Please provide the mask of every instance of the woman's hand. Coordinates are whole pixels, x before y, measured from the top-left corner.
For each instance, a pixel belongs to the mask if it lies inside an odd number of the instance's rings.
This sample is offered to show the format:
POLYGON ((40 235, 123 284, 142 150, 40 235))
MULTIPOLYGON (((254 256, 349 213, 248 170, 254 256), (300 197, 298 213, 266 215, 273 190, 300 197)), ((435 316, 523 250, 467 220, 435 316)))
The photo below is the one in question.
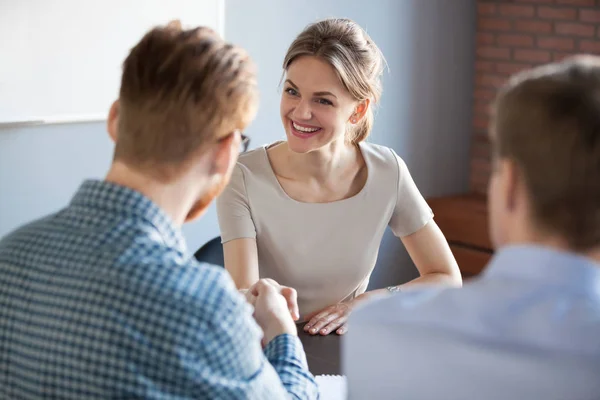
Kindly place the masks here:
POLYGON ((346 303, 340 303, 327 307, 313 315, 304 327, 304 331, 305 331, 312 335, 320 334, 321 335, 327 335, 335 330, 338 335, 344 335, 347 331, 346 323, 352 308, 352 302, 348 302, 346 303))

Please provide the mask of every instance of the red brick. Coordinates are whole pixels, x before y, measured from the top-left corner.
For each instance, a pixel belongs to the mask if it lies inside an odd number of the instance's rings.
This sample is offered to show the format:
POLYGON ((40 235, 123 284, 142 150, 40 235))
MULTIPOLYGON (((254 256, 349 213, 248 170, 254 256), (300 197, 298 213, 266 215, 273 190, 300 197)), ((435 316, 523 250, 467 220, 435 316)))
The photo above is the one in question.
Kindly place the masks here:
POLYGON ((472 128, 471 131, 471 141, 472 143, 475 141, 481 140, 481 138, 485 138, 487 135, 488 129, 476 129, 472 128))
POLYGON ((554 0, 515 0, 516 3, 523 3, 540 4, 553 4, 554 2, 554 0))
POLYGON ((477 171, 481 173, 485 174, 489 173, 490 169, 490 163, 489 156, 485 157, 477 158, 472 158, 471 161, 471 166, 473 171, 477 171))
POLYGON ((517 17, 530 17, 534 16, 535 10, 533 6, 523 5, 501 4, 499 7, 500 14, 504 16, 517 17))
POLYGON ((587 37, 595 35, 595 28, 593 25, 578 23, 556 23, 555 30, 556 28, 556 33, 563 35, 567 35, 576 36, 587 37))
POLYGON ((471 188, 470 186, 471 191, 476 193, 483 194, 487 193, 488 186, 491 170, 489 159, 482 159, 482 161, 475 163, 470 166, 471 170, 470 181, 471 188))
POLYGON ((480 100, 490 102, 495 98, 496 92, 495 90, 488 88, 476 88, 473 93, 473 98, 476 100, 480 100))
POLYGON ((523 50, 519 49, 515 51, 514 58, 516 61, 520 61, 536 63, 540 63, 549 62, 551 59, 551 55, 549 51, 541 50, 523 50))
POLYGON ((490 119, 485 116, 478 115, 474 115, 473 118, 472 124, 473 128, 480 129, 487 129, 489 121, 489 120, 490 119))
POLYGON ((471 171, 473 175, 475 175, 478 179, 476 180, 483 182, 487 182, 487 180, 491 171, 491 166, 490 159, 489 155, 484 158, 472 158, 470 164, 471 171))
POLYGON ((507 80, 503 76, 485 73, 480 73, 476 75, 476 85, 479 87, 488 87, 497 88, 504 84, 505 80, 507 80))
POLYGON ((480 101, 482 102, 476 102, 474 105, 473 109, 474 113, 480 115, 484 116, 488 116, 489 114, 490 109, 490 104, 487 102, 480 101))
POLYGON ((474 194, 485 195, 487 194, 488 183, 488 179, 489 175, 481 176, 472 174, 470 180, 470 189, 474 194))
POLYGON ((496 5, 495 4, 487 3, 481 3, 477 5, 478 15, 495 15, 497 11, 496 5))
POLYGON ((594 6, 595 4, 595 0, 556 0, 556 3, 562 5, 586 6, 594 6))
POLYGON ((490 157, 489 154, 486 158, 481 158, 471 159, 470 167, 471 169, 472 178, 481 185, 483 190, 486 190, 487 184, 490 176, 491 170, 491 166, 490 157))
POLYGON ((477 56, 486 59, 510 59, 510 49, 506 48, 502 48, 487 46, 478 47, 476 52, 477 56))
POLYGON ((515 23, 515 31, 521 32, 542 33, 551 33, 552 29, 551 23, 546 21, 526 20, 516 20, 515 23))
POLYGON ((493 72, 495 68, 495 63, 487 61, 477 60, 475 63, 475 69, 476 71, 485 72, 493 72))
POLYGON ((581 9, 580 12, 580 20, 584 22, 599 23, 600 23, 600 10, 589 10, 581 9))
POLYGON ((580 50, 586 53, 588 53, 600 55, 600 41, 595 41, 585 40, 580 43, 580 50))
POLYGON ((538 16, 545 19, 560 20, 575 20, 577 17, 577 9, 573 8, 555 7, 539 7, 537 11, 538 16))
POLYGON ((538 38, 537 44, 539 48, 547 49, 552 50, 559 50, 566 51, 573 50, 575 46, 574 39, 570 38, 550 37, 546 37, 544 38, 538 38))
POLYGON ((501 46, 520 47, 532 47, 534 43, 533 38, 527 35, 513 34, 503 34, 498 36, 497 40, 497 44, 501 46))
MULTIPOLYGON (((472 157, 470 160, 470 165, 472 175, 477 175, 487 181, 487 179, 491 170, 490 155, 489 153, 487 156, 481 157, 476 157, 478 158, 472 157)), ((487 131, 483 135, 487 135, 487 131)))
POLYGON ((495 38, 494 34, 485 32, 478 32, 476 35, 476 40, 478 45, 486 45, 495 44, 495 38))
POLYGON ((508 19, 492 18, 478 18, 478 26, 477 31, 511 31, 511 23, 508 19))
POLYGON ((474 159, 479 158, 479 159, 483 158, 484 159, 489 157, 490 155, 490 147, 489 142, 481 140, 475 139, 473 142, 471 151, 471 155, 472 159, 474 159))
POLYGON ((496 63, 496 71, 501 74, 507 75, 511 75, 531 67, 531 64, 515 63, 496 63))
POLYGON ((571 57, 579 53, 565 52, 555 52, 553 55, 553 60, 556 61, 560 61, 566 58, 571 57))

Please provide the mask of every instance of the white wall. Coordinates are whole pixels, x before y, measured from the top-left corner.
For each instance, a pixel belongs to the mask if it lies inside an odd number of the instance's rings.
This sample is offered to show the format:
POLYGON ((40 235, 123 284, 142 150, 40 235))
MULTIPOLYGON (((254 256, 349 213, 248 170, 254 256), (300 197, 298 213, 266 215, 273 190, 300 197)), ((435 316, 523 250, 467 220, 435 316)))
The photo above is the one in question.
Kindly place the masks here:
MULTIPOLYGON (((23 223, 58 210, 66 205, 83 180, 89 178, 103 178, 109 167, 112 157, 113 145, 106 132, 104 123, 56 125, 0 130, 0 238, 23 223)), ((204 219, 184 226, 184 230, 190 250, 194 250, 202 244, 219 233, 213 204, 204 219)))
MULTIPOLYGON (((427 196, 464 192, 468 186, 468 164, 475 27, 475 0, 375 0, 370 3, 360 0, 298 0, 294 1, 262 0, 226 0, 226 38, 246 48, 258 64, 261 95, 261 107, 257 118, 247 131, 252 138, 252 148, 284 137, 279 116, 279 83, 282 59, 293 38, 309 23, 318 18, 333 16, 352 18, 365 27, 386 56, 390 70, 384 77, 384 92, 371 141, 392 147, 405 159, 421 191, 427 196)), ((66 204, 83 178, 102 177, 110 162, 112 145, 105 132, 104 123, 45 126, 0 131, 0 237, 24 222, 54 211, 66 204)), ((388 234, 384 239, 377 270, 372 280, 372 287, 406 280, 417 275, 399 241, 388 234)), ((191 251, 219 232, 213 205, 204 219, 184 227, 184 231, 191 251)))

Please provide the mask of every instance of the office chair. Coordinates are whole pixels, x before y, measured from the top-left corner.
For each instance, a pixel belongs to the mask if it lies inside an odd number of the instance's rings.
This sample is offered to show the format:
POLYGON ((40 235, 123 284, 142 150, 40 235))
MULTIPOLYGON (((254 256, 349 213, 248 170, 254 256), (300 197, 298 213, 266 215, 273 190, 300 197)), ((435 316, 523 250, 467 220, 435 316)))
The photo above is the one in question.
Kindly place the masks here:
POLYGON ((208 263, 214 265, 224 267, 224 262, 223 247, 221 243, 221 237, 219 236, 212 239, 199 248, 194 254, 194 257, 200 262, 208 263))

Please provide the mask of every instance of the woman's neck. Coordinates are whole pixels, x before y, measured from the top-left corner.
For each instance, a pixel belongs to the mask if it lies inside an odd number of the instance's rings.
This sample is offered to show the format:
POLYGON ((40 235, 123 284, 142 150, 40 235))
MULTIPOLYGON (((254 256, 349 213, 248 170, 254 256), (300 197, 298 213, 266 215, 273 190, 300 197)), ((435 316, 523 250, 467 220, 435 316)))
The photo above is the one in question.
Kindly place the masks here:
POLYGON ((296 153, 288 149, 286 142, 286 155, 289 166, 299 180, 314 180, 325 183, 334 180, 342 175, 347 171, 349 166, 357 162, 357 158, 358 150, 356 145, 350 144, 342 140, 338 140, 333 142, 322 148, 308 153, 296 153))

